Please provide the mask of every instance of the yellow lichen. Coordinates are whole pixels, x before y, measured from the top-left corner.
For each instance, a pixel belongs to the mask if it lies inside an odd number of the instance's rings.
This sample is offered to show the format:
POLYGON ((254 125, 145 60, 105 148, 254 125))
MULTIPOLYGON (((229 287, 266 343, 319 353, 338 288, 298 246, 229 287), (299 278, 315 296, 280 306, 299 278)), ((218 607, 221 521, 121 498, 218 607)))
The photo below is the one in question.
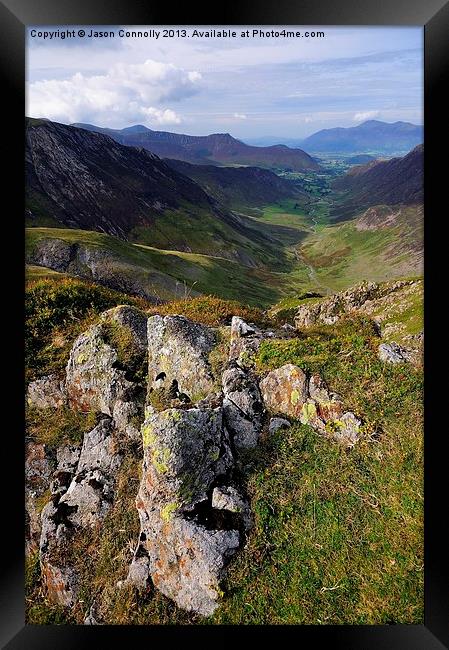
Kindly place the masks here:
POLYGON ((164 522, 168 522, 171 518, 173 513, 179 508, 179 504, 176 502, 172 502, 167 504, 160 510, 160 514, 161 518, 164 522))

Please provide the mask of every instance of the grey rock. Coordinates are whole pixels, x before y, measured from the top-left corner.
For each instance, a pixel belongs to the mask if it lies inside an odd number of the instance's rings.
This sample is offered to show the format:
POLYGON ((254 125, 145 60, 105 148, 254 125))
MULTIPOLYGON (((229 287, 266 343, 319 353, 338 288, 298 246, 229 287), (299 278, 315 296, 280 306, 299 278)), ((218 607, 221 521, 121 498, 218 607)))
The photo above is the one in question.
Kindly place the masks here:
POLYGON ((241 317, 233 316, 231 323, 231 334, 230 343, 229 360, 235 360, 243 368, 249 368, 253 366, 255 356, 264 337, 263 333, 260 329, 253 325, 248 325, 241 317))
POLYGON ((120 430, 127 430, 129 425, 126 416, 133 417, 130 413, 140 409, 143 411, 144 393, 141 386, 127 377, 127 370, 120 367, 117 350, 113 346, 106 342, 105 327, 112 323, 125 328, 137 359, 141 357, 143 363, 146 355, 146 316, 134 307, 124 306, 115 308, 104 313, 99 322, 77 338, 71 351, 66 373, 66 387, 70 406, 81 411, 99 411, 114 418, 114 407, 117 420, 116 425, 120 430), (135 409, 124 408, 124 403, 135 402, 135 409))
POLYGON ((223 403, 223 413, 227 428, 231 432, 235 446, 239 448, 250 448, 257 445, 262 426, 263 403, 259 388, 256 381, 249 372, 244 370, 234 363, 224 371, 222 381, 224 398, 223 403))
POLYGON ((63 406, 66 402, 66 397, 64 383, 60 378, 55 375, 49 375, 34 381, 29 384, 27 394, 27 401, 28 405, 38 408, 57 408, 63 406))
POLYGON ((289 428, 292 424, 287 420, 283 418, 271 418, 269 424, 269 434, 273 434, 280 429, 285 428, 289 428))
POLYGON ((383 343, 379 345, 378 352, 379 359, 384 362, 394 364, 407 362, 411 361, 413 355, 412 355, 410 351, 394 342, 388 343, 383 343))
POLYGON ((248 532, 252 524, 252 516, 250 507, 248 502, 234 486, 221 486, 214 488, 212 495, 212 508, 220 510, 224 510, 235 513, 239 513, 242 517, 242 521, 245 531, 248 532))
POLYGON ((180 392, 186 394, 193 403, 216 391, 215 381, 209 362, 209 355, 215 345, 215 336, 212 330, 202 325, 193 322, 181 316, 163 316, 156 315, 148 319, 148 367, 149 389, 160 388, 157 378, 163 373, 164 386, 169 387, 175 379, 180 392))
MULTIPOLYGON (((226 476, 233 461, 226 430, 223 426, 221 409, 192 409, 170 409, 157 413, 148 411, 142 430, 144 453, 142 480, 136 502, 141 524, 140 547, 139 555, 145 554, 148 558, 148 571, 156 588, 176 602, 179 607, 205 615, 211 614, 217 606, 220 595, 219 583, 228 560, 241 544, 238 530, 224 530, 215 527, 211 499, 213 483, 220 476, 226 476)), ((137 571, 140 584, 144 581, 143 560, 137 571)))

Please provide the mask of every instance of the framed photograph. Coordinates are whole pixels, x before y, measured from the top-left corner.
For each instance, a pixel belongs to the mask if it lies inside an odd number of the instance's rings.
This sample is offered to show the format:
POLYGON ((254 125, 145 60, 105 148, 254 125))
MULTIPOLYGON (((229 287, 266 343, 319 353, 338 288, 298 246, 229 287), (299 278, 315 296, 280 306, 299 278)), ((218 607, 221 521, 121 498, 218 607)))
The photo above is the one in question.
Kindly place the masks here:
POLYGON ((434 329, 431 308, 441 303, 435 259, 444 259, 441 225, 444 162, 436 163, 446 129, 443 116, 449 9, 441 0, 426 4, 322 3, 294 7, 289 3, 216 9, 215 13, 113 2, 107 7, 70 2, 38 4, 8 0, 1 5, 3 90, 8 114, 3 129, 8 138, 5 192, 12 207, 4 215, 11 300, 11 330, 21 359, 5 365, 13 423, 8 428, 4 495, 5 565, 1 584, 2 648, 72 648, 116 642, 216 642, 267 634, 308 644, 319 641, 349 650, 378 648, 435 649, 449 647, 447 564, 443 507, 445 457, 441 450, 443 383, 432 381, 444 334, 434 329))

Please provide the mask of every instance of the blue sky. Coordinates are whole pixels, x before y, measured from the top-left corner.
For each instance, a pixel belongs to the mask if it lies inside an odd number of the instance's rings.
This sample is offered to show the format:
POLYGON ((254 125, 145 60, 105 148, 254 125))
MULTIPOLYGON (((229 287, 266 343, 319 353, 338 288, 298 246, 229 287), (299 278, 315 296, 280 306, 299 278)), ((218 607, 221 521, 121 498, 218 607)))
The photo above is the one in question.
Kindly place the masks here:
MULTIPOLYGON (((87 122, 118 129, 138 123, 153 129, 198 134, 228 132, 239 138, 270 136, 301 138, 323 128, 354 126, 370 118, 392 122, 400 120, 421 124, 423 120, 423 32, 421 27, 289 27, 285 29, 325 31, 325 38, 241 38, 239 33, 247 27, 232 27, 238 34, 237 38, 207 38, 190 36, 185 38, 119 38, 117 28, 91 27, 95 30, 114 30, 116 36, 102 39, 85 38, 59 39, 32 38, 28 28, 27 51, 27 115, 47 118, 66 123, 87 122)), ((40 27, 39 31, 79 29, 75 26, 40 27)), ((267 31, 284 29, 277 26, 261 28, 267 31)), ((131 30, 152 29, 139 26, 125 28, 131 30)), ((91 28, 82 26, 87 35, 91 28)))

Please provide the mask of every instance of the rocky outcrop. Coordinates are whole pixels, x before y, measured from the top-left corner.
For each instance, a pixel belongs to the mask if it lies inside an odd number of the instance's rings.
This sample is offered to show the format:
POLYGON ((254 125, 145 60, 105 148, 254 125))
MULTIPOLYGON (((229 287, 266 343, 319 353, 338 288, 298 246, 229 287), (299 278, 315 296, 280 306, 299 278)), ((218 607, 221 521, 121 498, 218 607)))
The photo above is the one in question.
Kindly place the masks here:
POLYGON ((93 430, 85 434, 81 450, 73 446, 65 446, 58 450, 57 465, 51 486, 53 499, 42 510, 42 530, 40 540, 40 556, 43 580, 49 600, 64 607, 72 607, 76 602, 79 585, 77 573, 67 560, 66 550, 73 542, 73 538, 84 529, 96 526, 105 516, 113 502, 116 473, 122 461, 122 455, 117 451, 118 445, 117 436, 111 418, 104 417, 93 430))
POLYGON ((132 437, 138 437, 138 426, 133 425, 133 419, 143 412, 145 390, 142 381, 136 376, 145 363, 147 343, 146 316, 136 308, 123 306, 105 312, 98 323, 94 325, 76 339, 71 352, 66 372, 66 389, 69 403, 72 408, 83 411, 99 411, 113 418, 118 429, 126 432, 132 437))
POLYGON ((216 389, 216 385, 208 359, 209 355, 215 345, 215 335, 209 328, 191 321, 181 316, 163 316, 156 315, 148 319, 148 385, 149 391, 159 387, 161 381, 169 387, 174 380, 180 392, 185 394, 193 402, 203 398, 216 389))
POLYGON ((278 369, 271 372, 260 382, 260 387, 266 408, 273 413, 280 413, 295 418, 299 418, 304 404, 308 397, 307 386, 307 378, 305 373, 298 367, 291 364, 287 364, 278 369))
MULTIPOLYGON (((143 475, 136 503, 141 523, 140 541, 137 556, 144 554, 148 556, 148 570, 155 586, 184 609, 210 615, 217 606, 220 592, 219 585, 225 566, 240 544, 239 513, 233 512, 234 517, 219 516, 223 508, 217 510, 212 504, 214 488, 226 481, 233 462, 228 433, 223 426, 222 409, 170 409, 157 413, 149 413, 142 427, 144 450, 143 475)), ((136 559, 131 568, 141 585, 144 562, 136 565, 136 559)))
POLYGON ((285 415, 298 419, 302 423, 310 426, 320 433, 331 437, 348 446, 353 446, 358 440, 360 433, 361 421, 352 413, 345 410, 341 399, 337 394, 330 391, 321 377, 317 375, 307 376, 303 370, 291 364, 287 364, 271 372, 261 381, 260 386, 265 406, 271 413, 285 415))
POLYGON ((249 324, 239 317, 233 316, 231 323, 229 359, 238 363, 243 368, 252 366, 254 357, 258 350, 263 339, 268 335, 254 325, 249 324))
POLYGON ((54 459, 52 454, 46 445, 31 441, 27 441, 25 445, 25 494, 26 550, 27 554, 34 552, 38 549, 41 530, 41 521, 40 517, 42 501, 48 492, 51 478, 54 466, 54 459))
POLYGON ((373 282, 366 282, 340 293, 335 294, 323 300, 317 300, 301 305, 298 309, 295 319, 295 325, 297 329, 306 328, 320 323, 329 325, 333 324, 346 314, 353 313, 359 311, 370 314, 370 306, 376 301, 400 290, 408 285, 413 285, 416 281, 405 281, 405 280, 387 284, 380 284, 373 282))

